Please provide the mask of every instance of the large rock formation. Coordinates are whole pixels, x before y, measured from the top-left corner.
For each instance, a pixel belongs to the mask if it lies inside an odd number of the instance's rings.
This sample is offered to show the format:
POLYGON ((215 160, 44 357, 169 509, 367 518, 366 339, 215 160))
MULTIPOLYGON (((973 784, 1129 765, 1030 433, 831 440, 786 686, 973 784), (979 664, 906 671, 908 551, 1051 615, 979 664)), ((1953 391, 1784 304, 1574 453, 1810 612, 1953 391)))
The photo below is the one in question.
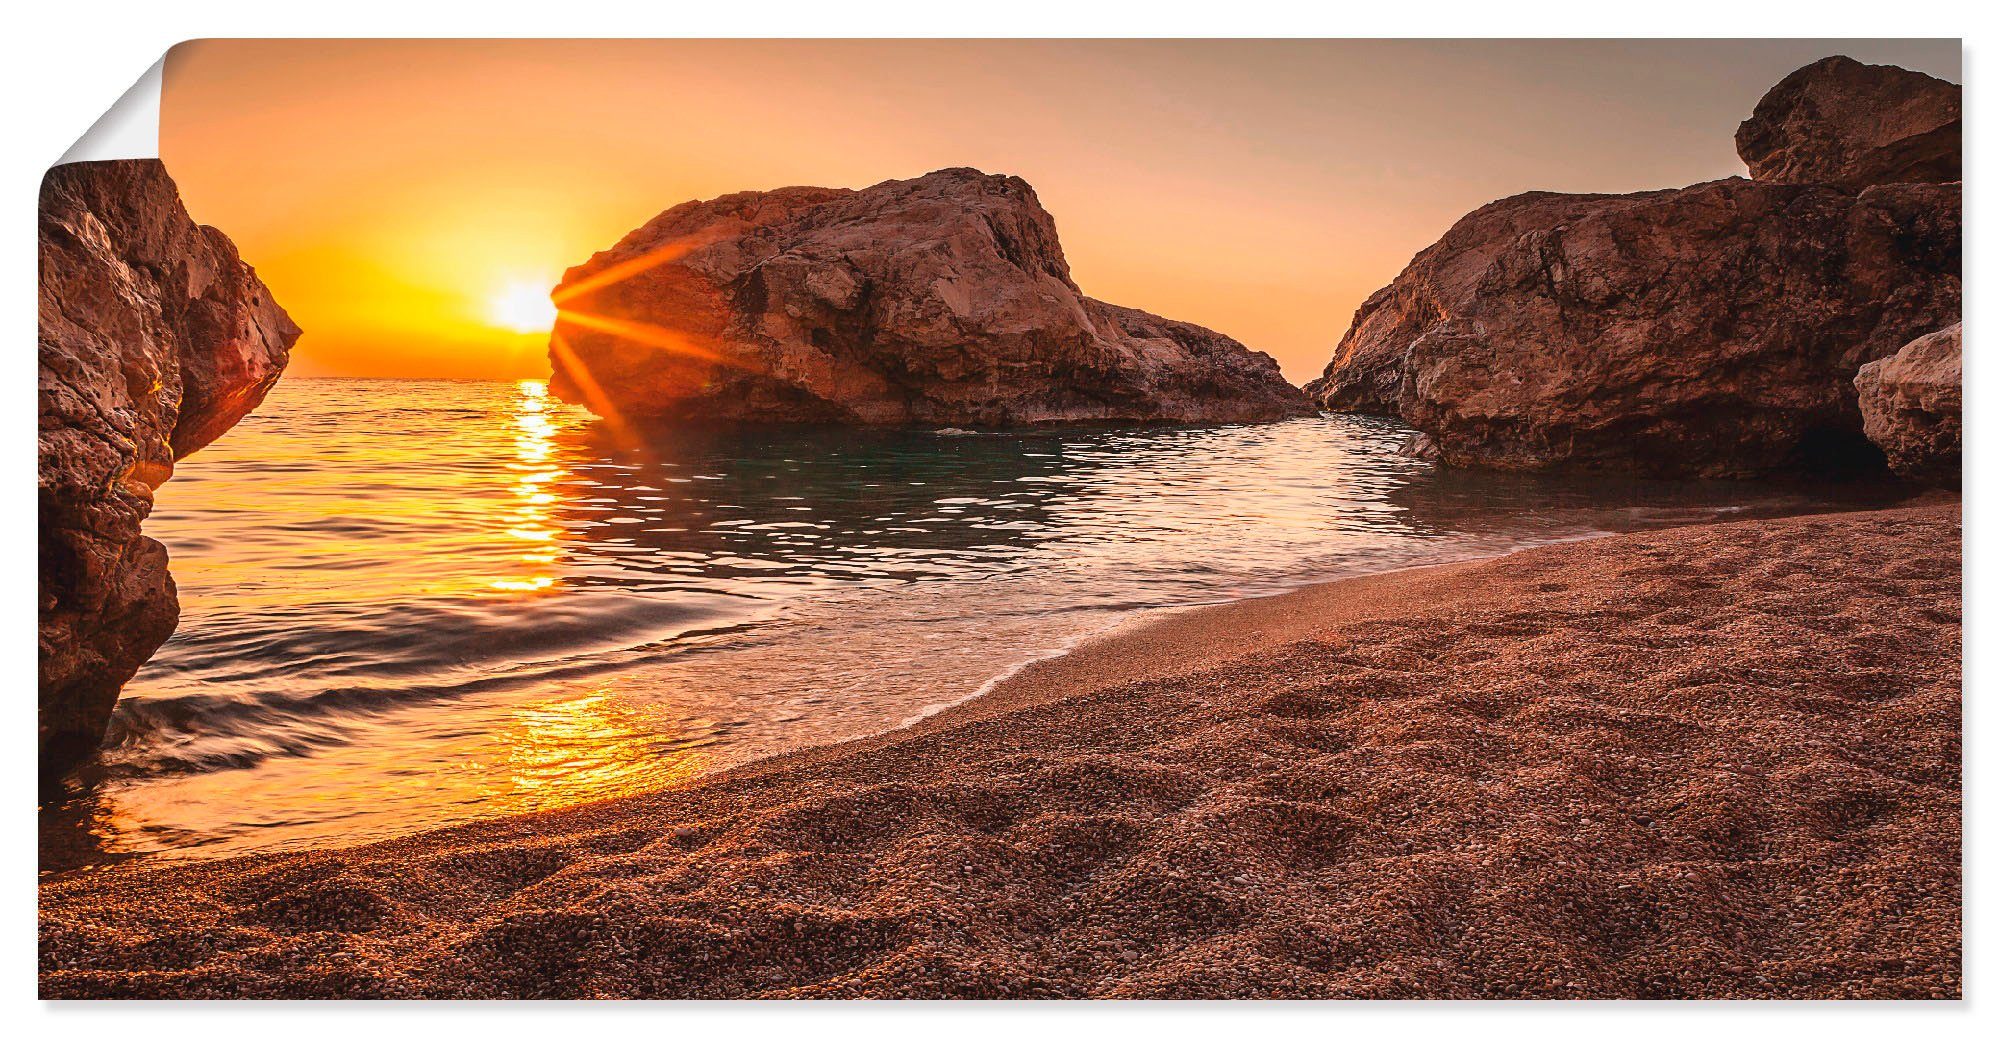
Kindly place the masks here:
POLYGON ((1878 184, 1913 182, 1953 182, 1961 180, 1961 86, 1894 66, 1865 65, 1843 55, 1826 58, 1793 72, 1767 93, 1736 132, 1736 149, 1755 180, 1789 183, 1822 183, 1857 188, 1878 184))
POLYGON ((139 532, 157 487, 171 475, 176 460, 212 441, 258 404, 282 372, 299 331, 221 232, 192 223, 162 165, 155 160, 73 163, 50 170, 42 185, 39 222, 39 743, 44 769, 61 769, 95 749, 121 687, 173 630, 179 614, 164 548, 139 532))
POLYGON ((1852 379, 1859 366, 1958 319, 1960 304, 1960 188, 1950 184, 1900 183, 1861 188, 1730 179, 1681 189, 1625 195, 1523 194, 1487 205, 1464 218, 1361 307, 1323 376, 1306 387, 1327 408, 1397 415, 1426 433, 1425 445, 1447 464, 1523 469, 1578 469, 1669 476, 1737 477, 1881 463, 1862 432, 1852 379))
POLYGON ((1916 339, 1891 356, 1862 365, 1855 379, 1865 434, 1883 450, 1892 469, 1909 479, 1957 489, 1962 479, 1962 386, 1961 325, 1955 324, 1948 328, 1916 339))
POLYGON ((672 208, 566 275, 555 296, 564 311, 550 346, 556 394, 613 418, 636 419, 997 425, 1090 420, 1261 421, 1311 413, 1311 405, 1269 358, 1211 330, 1086 298, 1072 281, 1050 217, 1025 181, 963 168, 858 189, 795 188, 734 194, 672 208))
POLYGON ((1957 318, 1960 228, 1957 189, 1932 185, 1898 185, 1852 195, 1832 188, 1725 180, 1683 190, 1627 195, 1525 194, 1490 204, 1465 218, 1362 307, 1323 378, 1307 387, 1331 408, 1397 415, 1427 433, 1446 463, 1518 469, 1574 468, 1675 476, 1741 476, 1816 465, 1862 443, 1850 378, 1858 366, 1957 318))

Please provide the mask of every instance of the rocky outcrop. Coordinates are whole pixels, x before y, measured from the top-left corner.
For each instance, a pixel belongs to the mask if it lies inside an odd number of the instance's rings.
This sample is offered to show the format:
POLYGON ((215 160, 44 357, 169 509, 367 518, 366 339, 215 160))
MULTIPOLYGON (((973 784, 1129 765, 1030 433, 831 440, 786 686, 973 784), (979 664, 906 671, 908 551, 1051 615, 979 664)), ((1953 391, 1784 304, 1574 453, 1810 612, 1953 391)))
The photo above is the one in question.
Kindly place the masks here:
POLYGON ((171 475, 176 460, 209 443, 257 405, 282 372, 298 330, 221 231, 193 224, 163 166, 155 160, 73 163, 50 170, 42 185, 39 222, 38 532, 39 540, 39 742, 44 769, 61 769, 95 749, 121 687, 173 630, 179 612, 163 546, 140 533, 156 488, 171 475))
POLYGON ((1274 361, 1217 332, 1085 297, 1072 280, 1050 215, 1020 178, 951 169, 859 190, 804 187, 734 194, 672 208, 566 275, 555 296, 563 312, 550 346, 555 393, 610 417, 635 420, 997 425, 1102 420, 1258 422, 1312 413, 1305 396, 1282 378, 1274 361))
POLYGON ((1786 183, 1821 183, 1856 188, 1879 184, 1913 182, 1953 182, 1961 180, 1961 86, 1894 66, 1866 65, 1844 56, 1833 56, 1796 70, 1768 92, 1736 132, 1736 149, 1755 180, 1786 183))
POLYGON ((1674 476, 1743 476, 1813 466, 1861 443, 1850 378, 1856 367, 1957 316, 1960 229, 1956 188, 1920 184, 1878 188, 1856 196, 1835 189, 1727 180, 1678 191, 1588 196, 1532 193, 1496 202, 1467 216, 1362 307, 1323 378, 1307 387, 1332 408, 1398 415, 1428 434, 1444 463, 1515 469, 1570 468, 1674 476))
POLYGON ((1627 195, 1523 194, 1487 205, 1464 218, 1361 307, 1322 377, 1306 387, 1327 408, 1397 415, 1424 432, 1422 448, 1447 464, 1519 469, 1573 469, 1674 477, 1736 477, 1881 464, 1863 433, 1852 379, 1858 367, 1958 318, 1960 306, 1961 192, 1956 184, 1902 183, 1867 187, 1733 180, 1627 195))
POLYGON ((1894 354, 1862 366, 1854 379, 1866 436, 1880 447, 1894 471, 1912 480, 1955 489, 1960 485, 1962 469, 1962 386, 1961 325, 1957 325, 1917 338, 1894 354))

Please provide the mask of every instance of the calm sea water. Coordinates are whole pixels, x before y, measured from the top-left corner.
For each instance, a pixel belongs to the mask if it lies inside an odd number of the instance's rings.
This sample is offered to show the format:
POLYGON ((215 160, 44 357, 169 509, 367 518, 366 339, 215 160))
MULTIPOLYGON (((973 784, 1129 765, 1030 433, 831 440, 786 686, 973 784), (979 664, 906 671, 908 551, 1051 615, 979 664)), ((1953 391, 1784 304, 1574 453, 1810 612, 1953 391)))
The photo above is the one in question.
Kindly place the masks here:
POLYGON ((290 379, 228 436, 181 465, 146 528, 170 549, 184 613, 178 631, 125 691, 103 759, 42 808, 44 868, 65 868, 141 855, 204 856, 351 843, 473 819, 650 790, 773 752, 886 730, 975 694, 1012 670, 1151 610, 1267 594, 1330 577, 1485 555, 1595 532, 1846 504, 1781 488, 1447 475, 1396 453, 1406 431, 1386 421, 1342 416, 1213 428, 1099 428, 1007 434, 846 429, 622 432, 548 396, 542 384, 290 379))

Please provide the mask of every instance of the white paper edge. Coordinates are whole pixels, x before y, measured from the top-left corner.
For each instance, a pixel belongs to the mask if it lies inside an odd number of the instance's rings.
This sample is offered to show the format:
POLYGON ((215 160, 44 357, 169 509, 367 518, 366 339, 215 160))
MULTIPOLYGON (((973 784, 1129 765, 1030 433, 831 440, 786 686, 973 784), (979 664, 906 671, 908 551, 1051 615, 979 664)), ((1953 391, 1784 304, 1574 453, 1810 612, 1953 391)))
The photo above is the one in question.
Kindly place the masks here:
POLYGON ((58 165, 75 162, 132 159, 157 159, 159 150, 160 107, 165 56, 150 67, 58 160, 58 165))

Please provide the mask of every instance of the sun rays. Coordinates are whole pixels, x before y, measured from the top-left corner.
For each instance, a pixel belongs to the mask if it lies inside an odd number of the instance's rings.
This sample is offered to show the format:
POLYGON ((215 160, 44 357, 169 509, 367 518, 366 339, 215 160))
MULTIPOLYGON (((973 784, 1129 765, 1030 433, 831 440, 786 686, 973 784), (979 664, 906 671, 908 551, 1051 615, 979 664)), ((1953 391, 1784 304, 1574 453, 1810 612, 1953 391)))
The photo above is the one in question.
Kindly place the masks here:
POLYGON ((695 234, 681 237, 656 247, 639 256, 613 264, 573 283, 559 287, 550 295, 556 307, 566 309, 571 301, 601 289, 624 281, 644 272, 674 261, 701 247, 712 243, 721 237, 721 229, 711 228, 695 234))
POLYGON ((547 296, 553 317, 549 351, 556 387, 569 387, 590 410, 602 417, 618 441, 631 445, 637 441, 628 421, 569 339, 576 333, 608 335, 698 365, 746 370, 746 363, 686 333, 660 324, 604 314, 585 307, 589 296, 672 262, 718 239, 721 229, 712 228, 656 246, 641 255, 618 262, 556 289, 547 296))
POLYGON ((743 367, 743 362, 697 344, 684 334, 652 323, 609 317, 571 310, 562 310, 558 319, 562 322, 609 334, 672 354, 723 367, 743 367))

